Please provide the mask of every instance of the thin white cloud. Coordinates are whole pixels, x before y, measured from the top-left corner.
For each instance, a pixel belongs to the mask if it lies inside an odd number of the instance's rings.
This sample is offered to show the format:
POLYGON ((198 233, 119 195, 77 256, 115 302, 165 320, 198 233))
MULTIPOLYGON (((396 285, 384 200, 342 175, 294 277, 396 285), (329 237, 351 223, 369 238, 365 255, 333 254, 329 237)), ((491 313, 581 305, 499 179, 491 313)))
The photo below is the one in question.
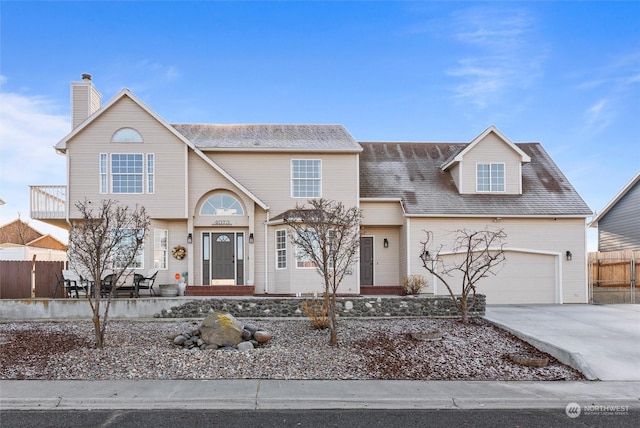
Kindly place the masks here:
POLYGON ((500 101, 509 91, 524 88, 541 75, 541 66, 546 56, 545 48, 536 48, 532 40, 535 35, 535 21, 526 9, 507 7, 503 8, 492 5, 485 8, 472 8, 454 13, 452 17, 451 37, 456 41, 471 48, 469 53, 457 60, 457 65, 446 71, 448 75, 459 80, 453 88, 455 98, 469 102, 481 108, 500 101))
POLYGON ((606 61, 598 61, 604 65, 584 69, 571 76, 578 81, 575 87, 580 92, 588 93, 598 100, 585 108, 583 127, 583 131, 587 133, 596 133, 601 132, 611 125, 619 115, 627 109, 638 109, 640 75, 638 71, 640 64, 640 53, 634 52, 630 54, 611 55, 606 61))
MULTIPOLYGON (((62 185, 66 183, 66 165, 65 158, 55 153, 53 146, 70 131, 70 121, 66 114, 60 114, 62 108, 44 97, 23 95, 0 90, 0 196, 6 203, 0 207, 0 225, 16 218, 19 212, 24 220, 29 218, 29 185, 40 185, 51 184, 62 185)), ((6 76, 0 76, 0 82, 6 82, 6 76)))
POLYGON ((181 78, 181 73, 178 67, 144 59, 125 58, 121 57, 116 59, 112 64, 106 66, 103 75, 94 75, 94 81, 101 81, 100 85, 106 90, 115 94, 123 87, 128 87, 139 96, 145 97, 151 95, 160 88, 177 81, 181 78), (128 64, 124 68, 123 64, 128 64))
POLYGON ((609 100, 601 99, 586 110, 585 117, 587 128, 590 132, 598 133, 604 130, 611 124, 614 113, 611 109, 609 100))

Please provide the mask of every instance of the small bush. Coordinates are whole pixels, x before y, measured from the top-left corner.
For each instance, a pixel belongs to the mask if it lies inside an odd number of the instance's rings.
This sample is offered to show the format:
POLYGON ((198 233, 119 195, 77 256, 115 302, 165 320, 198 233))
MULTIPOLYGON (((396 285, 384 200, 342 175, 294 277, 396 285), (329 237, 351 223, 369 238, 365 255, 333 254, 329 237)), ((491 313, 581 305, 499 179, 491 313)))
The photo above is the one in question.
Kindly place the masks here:
POLYGON ((414 295, 419 294, 422 289, 427 286, 427 280, 421 275, 412 275, 403 279, 403 290, 406 295, 414 295))
POLYGON ((302 308, 310 319, 314 327, 320 330, 329 328, 328 309, 328 302, 329 296, 325 292, 322 299, 316 298, 309 300, 304 300, 302 303, 302 308))

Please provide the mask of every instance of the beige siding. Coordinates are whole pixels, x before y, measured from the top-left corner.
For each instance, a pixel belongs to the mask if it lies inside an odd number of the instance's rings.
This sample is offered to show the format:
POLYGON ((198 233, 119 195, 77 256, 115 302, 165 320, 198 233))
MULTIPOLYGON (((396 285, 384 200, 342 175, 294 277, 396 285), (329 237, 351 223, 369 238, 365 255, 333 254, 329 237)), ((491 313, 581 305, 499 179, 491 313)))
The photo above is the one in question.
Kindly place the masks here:
POLYGON ((397 286, 401 284, 400 265, 399 266, 400 252, 402 242, 400 238, 400 227, 367 227, 363 233, 363 236, 372 237, 374 242, 374 286, 397 286), (385 237, 389 243, 388 248, 384 248, 384 241, 385 237))
POLYGON ((185 196, 186 182, 186 146, 163 126, 128 98, 124 97, 102 114, 99 121, 94 121, 68 143, 69 183, 70 218, 75 218, 79 215, 74 207, 75 201, 86 199, 94 201, 105 199, 114 199, 126 204, 143 204, 151 217, 157 219, 186 218, 185 196), (144 154, 153 153, 155 158, 155 194, 100 194, 99 169, 99 153, 140 153, 144 154), (145 143, 110 143, 113 133, 124 126, 136 129, 143 137, 145 143))
POLYGON ((410 274, 410 270, 408 266, 409 249, 407 233, 411 230, 411 219, 407 218, 405 224, 399 228, 399 240, 400 244, 399 253, 399 275, 401 279, 410 274))
MULTIPOLYGON (((449 171, 458 191, 462 193, 461 185, 460 180, 460 164, 456 164, 451 167, 449 171)), ((475 186, 475 182, 474 180, 474 184, 475 186)))
POLYGON ((401 226, 404 222, 404 214, 399 201, 383 202, 364 201, 360 203, 360 207, 362 215, 362 224, 366 231, 367 226, 384 225, 390 225, 401 226))
POLYGON ((89 86, 85 84, 72 85, 72 128, 75 128, 87 118, 89 114, 89 86))
POLYGON ((77 127, 81 123, 92 114, 100 108, 101 96, 92 84, 81 82, 74 82, 71 87, 72 113, 72 129, 77 127))
MULTIPOLYGON (((322 277, 315 268, 298 268, 296 264, 295 249, 289 238, 287 242, 287 269, 276 269, 275 252, 275 235, 276 231, 287 227, 283 225, 269 226, 267 263, 269 274, 269 294, 294 294, 299 292, 304 293, 316 293, 321 294, 324 290, 324 285, 322 277)), ((338 293, 353 294, 358 293, 358 264, 356 263, 353 267, 351 275, 346 275, 343 280, 339 288, 338 293)), ((262 287, 256 287, 256 293, 263 293, 262 287)), ((265 283, 263 282, 264 275, 260 275, 261 284, 265 283)))
MULTIPOLYGON (((556 260, 559 278, 557 286, 562 288, 562 303, 583 303, 587 302, 586 280, 586 264, 585 219, 504 219, 496 223, 491 219, 462 218, 458 219, 420 219, 412 218, 411 223, 411 240, 408 244, 408 250, 414 253, 410 256, 412 274, 425 274, 425 270, 421 267, 419 259, 420 241, 424 240, 424 230, 434 231, 434 241, 431 249, 436 249, 443 245, 443 251, 450 250, 456 230, 463 228, 470 230, 479 230, 485 227, 493 228, 498 227, 503 229, 507 235, 505 248, 519 254, 513 257, 509 267, 504 268, 505 275, 495 277, 496 289, 513 290, 512 278, 523 277, 517 287, 523 294, 522 300, 530 298, 524 296, 525 291, 536 298, 536 293, 530 294, 531 286, 526 278, 532 264, 541 263, 545 266, 542 270, 551 268, 549 263, 552 258, 556 260), (567 250, 573 253, 572 261, 566 261, 565 255, 567 250)), ((479 292, 482 292, 482 288, 484 280, 479 284, 479 292)), ((445 291, 438 288, 438 294, 445 291)))
MULTIPOLYGON (((168 261, 168 269, 159 271, 158 276, 157 284, 164 283, 176 283, 175 274, 187 271, 190 278, 187 280, 191 282, 194 278, 191 277, 195 272, 189 272, 188 260, 189 254, 193 251, 187 243, 187 226, 186 221, 171 221, 167 222, 158 222, 159 226, 156 228, 164 228, 159 225, 165 224, 168 231, 168 246, 169 250, 168 261), (187 248, 187 257, 181 260, 177 260, 172 256, 171 251, 174 247, 179 245, 187 248)), ((150 250, 153 251, 153 241, 150 241, 150 250)), ((153 227, 152 232, 151 238, 153 238, 153 227)), ((153 262, 151 253, 151 263, 153 262)), ((150 269, 152 264, 148 264, 150 269)), ((191 254, 192 257, 196 254, 191 254)))
MULTIPOLYGON (((135 273, 144 274, 154 267, 154 229, 168 230, 168 258, 167 269, 160 269, 157 275, 154 288, 157 292, 159 284, 176 282, 174 275, 178 272, 188 272, 188 260, 186 256, 183 260, 178 260, 172 257, 171 253, 171 249, 178 245, 188 247, 186 242, 187 230, 185 221, 172 221, 152 220, 144 242, 144 263, 143 267, 139 269, 135 269, 135 273)), ((189 272, 190 278, 193 273, 189 272)))
POLYGON ((273 217, 292 208, 298 203, 303 204, 307 202, 307 198, 291 198, 291 178, 290 165, 292 159, 322 159, 322 198, 342 201, 347 207, 358 206, 358 183, 357 154, 323 154, 267 153, 229 153, 209 152, 208 156, 269 206, 273 217))
POLYGON ((520 155, 494 133, 490 133, 486 137, 465 154, 460 166, 461 170, 461 178, 462 182, 457 184, 462 193, 476 193, 476 165, 479 163, 505 163, 505 194, 521 194, 521 160, 520 155))

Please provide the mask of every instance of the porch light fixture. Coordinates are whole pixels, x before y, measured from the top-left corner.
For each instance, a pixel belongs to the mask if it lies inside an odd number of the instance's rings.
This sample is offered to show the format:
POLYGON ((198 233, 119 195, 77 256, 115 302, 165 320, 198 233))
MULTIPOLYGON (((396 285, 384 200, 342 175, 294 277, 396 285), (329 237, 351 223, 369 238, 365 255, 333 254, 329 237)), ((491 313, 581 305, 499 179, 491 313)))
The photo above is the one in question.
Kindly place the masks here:
POLYGON ((420 256, 421 260, 426 263, 428 261, 432 261, 432 259, 429 251, 427 250, 425 250, 420 256))
POLYGON ((571 261, 572 259, 572 255, 571 251, 567 250, 566 253, 566 259, 567 261, 571 261))
POLYGON ((193 239, 192 233, 188 233, 187 239, 187 243, 192 245, 193 239))
POLYGON ((389 246, 389 240, 386 238, 384 238, 383 243, 384 248, 388 248, 389 246))
POLYGON ((254 235, 255 234, 251 233, 249 235, 249 243, 252 244, 254 243, 254 235))

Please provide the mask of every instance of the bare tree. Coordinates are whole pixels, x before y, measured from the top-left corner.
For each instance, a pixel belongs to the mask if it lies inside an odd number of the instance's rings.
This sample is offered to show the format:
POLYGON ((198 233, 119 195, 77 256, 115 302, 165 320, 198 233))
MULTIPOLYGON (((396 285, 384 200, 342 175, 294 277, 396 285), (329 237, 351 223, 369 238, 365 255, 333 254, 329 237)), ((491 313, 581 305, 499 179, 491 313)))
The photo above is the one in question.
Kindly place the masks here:
POLYGON ((474 308, 476 301, 476 285, 481 279, 491 275, 496 275, 498 271, 498 266, 506 260, 503 247, 506 234, 502 229, 492 230, 487 228, 478 231, 458 230, 451 251, 446 253, 451 254, 450 263, 445 263, 442 257, 444 245, 442 245, 434 251, 431 247, 433 243, 433 232, 425 230, 426 240, 421 242, 422 250, 420 255, 424 268, 440 280, 446 287, 452 300, 461 313, 463 323, 468 323, 470 310, 474 308), (456 273, 461 276, 461 293, 459 297, 455 295, 451 284, 449 283, 456 273), (455 258, 456 254, 461 254, 462 258, 455 258), (471 302, 468 301, 471 294, 471 302))
POLYGON ((323 278, 325 295, 329 297, 327 301, 330 336, 329 345, 336 346, 338 342, 336 308, 336 295, 338 288, 344 277, 351 269, 357 260, 359 244, 360 211, 355 207, 346 208, 342 203, 323 199, 308 200, 309 207, 297 205, 295 209, 288 212, 283 221, 292 229, 290 240, 296 248, 297 256, 305 258, 317 271, 323 278))
POLYGON ((69 253, 72 266, 79 273, 89 277, 95 284, 91 292, 87 292, 88 301, 91 308, 95 335, 95 344, 97 348, 103 348, 112 291, 119 279, 125 278, 133 272, 129 269, 136 266, 137 260, 150 224, 150 220, 143 206, 137 206, 132 209, 113 200, 103 200, 97 205, 86 200, 75 203, 82 219, 72 223, 69 234, 69 253), (113 275, 112 286, 107 290, 103 290, 101 281, 107 272, 113 275), (104 307, 100 306, 105 299, 104 307))

